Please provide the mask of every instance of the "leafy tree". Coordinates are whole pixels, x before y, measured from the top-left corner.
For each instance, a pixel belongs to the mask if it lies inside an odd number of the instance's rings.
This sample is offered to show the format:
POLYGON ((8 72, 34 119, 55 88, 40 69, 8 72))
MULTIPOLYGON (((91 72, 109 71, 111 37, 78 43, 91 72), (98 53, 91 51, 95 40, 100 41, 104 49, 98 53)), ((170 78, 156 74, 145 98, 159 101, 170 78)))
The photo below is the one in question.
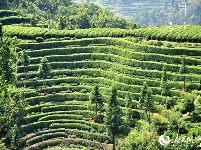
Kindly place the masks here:
POLYGON ((14 150, 18 150, 19 148, 19 130, 17 125, 15 124, 11 129, 11 149, 14 150))
POLYGON ((37 23, 37 20, 35 16, 33 15, 30 20, 30 23, 32 27, 35 27, 37 23))
MULTIPOLYGON (((14 100, 13 93, 15 96, 15 90, 14 83, 15 79, 14 76, 14 72, 16 65, 16 60, 17 62, 16 56, 15 47, 18 41, 17 42, 16 38, 1 37, 0 50, 0 134, 0 139, 5 139, 5 141, 0 141, 0 149, 6 150, 7 149, 5 145, 5 144, 9 147, 11 136, 10 138, 11 132, 11 127, 12 129, 14 123, 19 121, 20 115, 13 115, 16 109, 20 110, 17 112, 24 113, 23 109, 19 108, 18 105, 13 105, 19 102, 18 100, 16 101, 14 100)), ((18 149, 17 146, 16 148, 12 148, 14 149, 18 149)))
POLYGON ((177 132, 178 134, 179 125, 181 121, 181 113, 177 111, 175 112, 176 111, 167 110, 163 110, 162 113, 161 117, 163 117, 163 116, 168 119, 168 130, 170 130, 172 132, 177 132))
POLYGON ((100 118, 101 116, 103 105, 103 100, 101 94, 99 92, 99 87, 96 85, 95 85, 93 90, 92 93, 91 99, 91 103, 95 103, 95 107, 96 105, 95 110, 95 120, 100 119, 99 117, 98 119, 98 112, 100 112, 99 116, 100 114, 100 118))
MULTIPOLYGON (((0 100, 1 98, 0 103, 0 123, 1 121, 0 128, 0 133, 1 133, 0 137, 6 135, 9 131, 10 127, 10 123, 11 109, 11 100, 10 93, 11 91, 9 86, 8 88, 8 84, 5 82, 0 89, 0 100)), ((4 82, 3 80, 0 81, 4 82)))
POLYGON ((189 116, 191 111, 192 112, 193 112, 195 108, 194 101, 192 100, 186 100, 184 104, 184 110, 185 112, 189 112, 189 116))
POLYGON ((154 129, 157 133, 158 135, 162 135, 168 128, 168 123, 169 125, 168 119, 163 116, 157 114, 152 116, 151 129, 154 129))
POLYGON ((90 28, 90 20, 89 16, 86 12, 82 13, 84 12, 80 13, 78 13, 77 16, 77 20, 78 28, 82 29, 83 27, 83 29, 90 28))
POLYGON ((4 78, 3 80, 8 83, 13 83, 15 80, 14 68, 16 67, 16 56, 15 47, 18 42, 19 41, 15 38, 13 38, 3 37, 2 40, 0 47, 0 68, 2 73, 2 77, 4 78))
POLYGON ((6 9, 8 5, 8 0, 0 0, 0 9, 6 9))
POLYGON ((124 143, 123 141, 119 147, 120 150, 154 150, 159 149, 158 144, 158 135, 153 131, 149 131, 149 126, 147 122, 142 121, 140 122, 136 123, 140 125, 138 125, 134 128, 136 129, 131 130, 127 137, 126 136, 124 143))
POLYGON ((65 29, 66 25, 66 21, 65 17, 59 17, 59 22, 58 29, 61 30, 65 29))
POLYGON ((109 135, 113 136, 112 137, 113 150, 115 150, 115 139, 118 134, 120 131, 120 126, 122 125, 122 121, 121 116, 122 118, 122 113, 120 107, 118 105, 117 96, 117 92, 116 88, 112 87, 112 94, 109 100, 107 109, 106 114, 106 127, 107 125, 109 135))
POLYGON ((47 87, 46 86, 46 80, 47 78, 50 74, 51 68, 47 59, 47 57, 46 59, 45 57, 41 59, 41 62, 38 69, 39 73, 39 75, 42 79, 43 77, 43 86, 47 87))
POLYGON ((26 114, 25 108, 26 104, 24 101, 25 97, 24 99, 24 94, 23 92, 18 90, 19 89, 13 89, 14 96, 13 94, 12 98, 11 109, 12 107, 10 118, 10 125, 14 125, 16 124, 18 126, 19 130, 24 121, 24 118, 26 114))
POLYGON ((185 74, 187 73, 186 61, 185 56, 185 54, 182 58, 181 65, 180 66, 179 73, 182 75, 184 84, 183 85, 183 89, 186 90, 186 84, 185 86, 186 80, 185 74))
POLYGON ((27 77, 27 68, 30 62, 30 58, 25 50, 21 51, 22 52, 18 55, 20 55, 20 61, 22 64, 24 68, 24 73, 26 73, 26 79, 27 77))
POLYGON ((168 99, 170 100, 166 101, 166 108, 169 109, 170 109, 174 107, 176 103, 176 99, 172 98, 173 99, 168 99))

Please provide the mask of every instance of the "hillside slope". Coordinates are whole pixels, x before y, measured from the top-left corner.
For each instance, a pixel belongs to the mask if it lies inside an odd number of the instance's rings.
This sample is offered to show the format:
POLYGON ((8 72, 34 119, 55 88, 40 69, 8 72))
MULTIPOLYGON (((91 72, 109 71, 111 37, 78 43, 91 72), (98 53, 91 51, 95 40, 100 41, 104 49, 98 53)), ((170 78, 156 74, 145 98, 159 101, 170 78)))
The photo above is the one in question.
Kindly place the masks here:
MULTIPOLYGON (((103 96, 106 105, 111 91, 110 86, 115 86, 118 92, 118 100, 123 111, 126 105, 126 94, 130 92, 136 113, 142 113, 140 106, 140 93, 145 81, 152 91, 152 98, 155 105, 164 104, 166 99, 172 99, 175 97, 181 97, 178 103, 182 101, 183 76, 179 71, 185 54, 185 61, 188 72, 186 75, 186 89, 189 91, 198 89, 200 85, 200 76, 201 70, 200 66, 201 62, 200 58, 201 48, 194 43, 193 47, 188 45, 184 47, 183 43, 176 45, 172 41, 177 41, 180 33, 170 40, 171 47, 167 46, 167 41, 163 41, 162 46, 150 45, 151 42, 158 42, 156 41, 146 41, 147 35, 145 32, 150 32, 150 38, 155 39, 152 33, 163 34, 165 36, 155 36, 159 40, 165 40, 168 36, 169 31, 171 27, 160 27, 161 31, 156 28, 150 28, 133 30, 115 29, 94 29, 72 30, 55 30, 31 27, 12 26, 3 26, 4 35, 15 36, 22 39, 18 45, 17 52, 25 50, 30 58, 30 63, 27 68, 27 73, 25 72, 23 64, 18 61, 17 80, 16 86, 25 92, 25 102, 27 103, 25 119, 22 128, 20 140, 22 148, 27 149, 43 149, 52 146, 58 145, 65 142, 67 146, 71 144, 102 149, 111 149, 111 137, 107 135, 106 124, 94 122, 94 106, 90 101, 90 96, 94 86, 96 84, 100 87, 100 91, 103 96), (44 81, 39 75, 38 69, 41 59, 46 57, 51 67, 51 73, 46 80, 46 86, 44 86, 44 81), (167 86, 169 90, 167 97, 161 94, 162 90, 161 85, 161 79, 163 72, 163 66, 167 67, 167 86), (36 42, 36 37, 40 37, 41 41, 36 42), (140 41, 137 44, 136 39, 140 41)), ((190 30, 184 30, 180 36, 182 37, 186 34, 192 33, 198 43, 201 39, 197 33, 190 30)), ((196 30, 201 30, 200 26, 190 26, 196 30)), ((184 41, 195 41, 188 36, 184 41)), ((176 30, 183 30, 183 26, 177 26, 176 30)))
MULTIPOLYGON (((119 1, 111 0, 101 0, 103 1, 95 0, 88 0, 89 3, 95 3, 110 10, 111 10, 117 14, 117 15, 132 19, 134 21, 138 23, 148 25, 146 26, 164 25, 168 25, 170 21, 174 23, 172 24, 180 25, 184 23, 182 22, 186 22, 189 24, 196 24, 201 25, 200 18, 201 11, 200 7, 201 3, 200 0, 169 0, 171 1, 165 0, 117 0, 119 1), (185 3, 183 2, 186 2, 187 10, 185 13, 185 3)), ((73 1, 81 3, 82 2, 87 2, 84 0, 73 0, 73 1)))

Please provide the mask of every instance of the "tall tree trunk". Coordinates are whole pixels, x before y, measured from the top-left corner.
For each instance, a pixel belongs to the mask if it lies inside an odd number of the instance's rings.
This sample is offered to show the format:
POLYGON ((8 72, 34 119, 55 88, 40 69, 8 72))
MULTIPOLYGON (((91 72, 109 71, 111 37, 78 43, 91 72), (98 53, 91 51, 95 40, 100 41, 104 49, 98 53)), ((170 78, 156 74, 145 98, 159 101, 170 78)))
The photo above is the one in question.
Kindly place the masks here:
POLYGON ((95 114, 96 120, 97 118, 97 105, 98 105, 96 101, 96 105, 95 114))
POLYGON ((115 135, 112 135, 112 143, 113 145, 112 150, 115 150, 115 135))

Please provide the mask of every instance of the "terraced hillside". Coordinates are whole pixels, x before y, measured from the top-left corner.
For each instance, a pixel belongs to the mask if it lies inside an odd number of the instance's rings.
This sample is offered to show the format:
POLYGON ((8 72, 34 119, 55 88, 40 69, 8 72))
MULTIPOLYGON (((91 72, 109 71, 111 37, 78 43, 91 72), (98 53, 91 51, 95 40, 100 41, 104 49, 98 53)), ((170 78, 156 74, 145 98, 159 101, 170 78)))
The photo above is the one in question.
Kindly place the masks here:
POLYGON ((0 8, 0 21, 3 25, 16 24, 30 23, 30 17, 24 17, 20 16, 20 14, 18 12, 9 10, 1 10, 0 8))
MULTIPOLYGON (((125 100, 129 90, 133 101, 136 105, 135 107, 139 112, 139 100, 140 92, 145 81, 153 92, 153 99, 155 104, 161 104, 166 97, 161 95, 162 88, 160 87, 163 66, 167 67, 168 87, 170 90, 168 97, 180 96, 183 85, 183 75, 178 73, 185 53, 186 64, 188 72, 186 75, 186 87, 188 91, 198 89, 200 85, 199 81, 201 72, 200 66, 201 62, 200 57, 201 51, 200 47, 191 48, 185 47, 178 47, 156 46, 132 42, 127 36, 145 37, 147 32, 152 29, 138 30, 129 31, 117 29, 114 31, 107 29, 92 29, 68 31, 51 30, 38 28, 23 28, 19 26, 4 26, 4 34, 13 36, 17 36, 22 39, 20 44, 18 44, 18 52, 25 49, 30 58, 30 63, 27 68, 28 72, 28 78, 21 63, 18 63, 17 78, 17 87, 23 89, 26 95, 27 112, 22 130, 21 144, 24 149, 43 149, 48 147, 57 145, 63 142, 68 144, 79 145, 101 149, 110 149, 111 139, 107 134, 106 126, 100 123, 96 123, 91 119, 94 115, 93 110, 94 105, 90 103, 90 96, 95 84, 100 85, 100 91, 104 98, 106 104, 111 92, 110 86, 115 86, 118 91, 118 99, 123 109, 126 103, 125 100), (43 80, 39 76, 38 70, 40 62, 43 57, 47 58, 52 69, 50 74, 46 80, 46 87, 43 86, 43 80), (46 40, 36 43, 35 37, 42 37, 46 40)), ((167 27, 166 31, 169 31, 169 27, 167 27)), ((200 40, 199 34, 197 39, 200 40)))
POLYGON ((88 29, 66 30, 56 30, 44 28, 34 27, 29 27, 15 26, 9 25, 11 26, 5 26, 3 27, 4 33, 5 35, 10 36, 16 36, 22 39, 30 39, 35 40, 37 36, 38 37, 43 37, 44 39, 53 38, 75 38, 73 37, 80 38, 85 38, 106 37, 116 37, 120 38, 131 37, 135 37, 142 38, 148 40, 170 41, 175 42, 190 42, 197 43, 201 42, 201 33, 200 35, 201 30, 200 26, 194 25, 187 25, 184 29, 184 26, 164 26, 148 28, 143 28, 132 30, 121 29, 115 28, 94 28, 88 29))

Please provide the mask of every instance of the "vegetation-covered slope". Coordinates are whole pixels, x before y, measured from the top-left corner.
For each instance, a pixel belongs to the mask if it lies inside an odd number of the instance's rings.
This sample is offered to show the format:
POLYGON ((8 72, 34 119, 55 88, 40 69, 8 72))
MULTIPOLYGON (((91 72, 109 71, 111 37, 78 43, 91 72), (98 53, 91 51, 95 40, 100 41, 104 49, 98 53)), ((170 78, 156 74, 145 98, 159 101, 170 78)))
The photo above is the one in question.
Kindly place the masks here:
POLYGON ((33 1, 25 0, 17 1, 4 0, 0 6, 0 9, 11 9, 17 11, 21 16, 26 17, 27 17, 27 15, 31 18, 32 26, 36 26, 38 24, 42 25, 49 28, 60 29, 67 29, 100 28, 135 28, 139 27, 139 25, 123 18, 115 16, 112 12, 106 9, 100 7, 94 4, 78 4, 74 3, 70 0, 55 0, 54 2, 51 0, 45 0, 33 1))
POLYGON ((0 21, 3 25, 14 24, 26 23, 30 23, 30 19, 29 17, 25 17, 19 16, 17 12, 16 11, 4 10, 0 10, 0 21))
MULTIPOLYGON (((23 40, 18 44, 17 52, 19 58, 16 77, 17 81, 15 86, 24 91, 26 104, 24 121, 20 127, 19 141, 18 146, 27 149, 41 149, 65 143, 67 147, 71 144, 75 145, 101 149, 110 149, 113 139, 108 134, 107 126, 103 123, 107 117, 106 107, 111 94, 111 86, 116 87, 119 105, 123 113, 121 131, 116 134, 119 140, 121 140, 120 134, 125 138, 131 129, 131 132, 124 145, 117 145, 124 149, 132 146, 132 142, 138 146, 143 146, 135 140, 131 140, 135 134, 139 135, 138 131, 132 130, 135 126, 155 139, 151 142, 144 141, 146 146, 158 141, 158 137, 165 132, 184 134, 192 134, 199 130, 196 123, 200 122, 199 116, 200 100, 195 103, 195 114, 188 117, 182 114, 193 111, 193 109, 188 109, 187 102, 195 99, 197 95, 196 90, 200 90, 200 50, 199 43, 190 43, 191 45, 183 43, 176 43, 171 41, 180 41, 176 36, 168 41, 157 41, 158 40, 166 40, 167 36, 177 30, 182 30, 181 35, 182 38, 185 34, 189 36, 182 41, 199 42, 200 38, 194 30, 188 30, 196 27, 196 31, 200 30, 200 26, 188 26, 185 31, 182 26, 175 27, 171 33, 169 27, 160 27, 131 30, 115 29, 105 29, 61 30, 54 30, 31 27, 11 26, 4 26, 3 31, 4 35, 17 36, 23 40), (98 85, 105 105, 102 114, 105 119, 97 121, 95 115, 95 105, 90 102, 91 91, 93 91, 94 85, 98 85), (51 70, 44 76, 38 71, 43 62, 50 65, 51 70), (147 107, 142 100, 143 96, 143 89, 147 90, 151 90, 149 98, 144 99, 152 107, 147 107), (23 60, 22 50, 25 50, 26 55, 30 58, 26 66, 23 60), (159 34, 164 36, 153 36, 156 30, 158 35, 159 34), (193 37, 197 36, 197 39, 189 38, 194 33, 193 37), (128 97, 129 94, 131 101, 127 103, 128 97), (129 107, 132 115, 129 118, 129 107), (163 115, 158 119, 156 114, 163 115), (150 111, 152 116, 146 115, 150 111), (192 122, 187 125, 186 120, 192 122), (183 126, 176 126, 182 122, 183 126), (144 123, 138 121, 144 119, 144 123), (151 39, 146 36, 150 34, 151 39), (194 127, 195 131, 190 130, 194 127)), ((161 147, 158 143, 155 146, 161 147)))
POLYGON ((130 30, 115 28, 97 28, 73 30, 53 30, 41 28, 32 27, 14 26, 6 26, 3 28, 4 32, 5 35, 10 36, 18 36, 19 38, 26 39, 36 39, 36 37, 43 37, 44 39, 49 38, 61 38, 70 37, 83 38, 104 37, 135 37, 144 39, 149 40, 170 41, 175 42, 192 42, 197 43, 201 42, 201 36, 200 34, 201 30, 200 26, 193 25, 189 25, 185 27, 183 26, 166 26, 158 27, 146 28, 142 28, 134 30, 130 30))
MULTIPOLYGON (((180 25, 184 23, 182 22, 186 22, 189 24, 194 24, 201 25, 200 17, 201 15, 201 1, 199 0, 117 0, 119 1, 113 0, 88 0, 89 2, 93 2, 104 7, 113 11, 117 14, 131 19, 136 22, 147 25, 147 26, 164 25, 168 25, 170 21, 174 23, 172 24, 180 25), (185 14, 185 1, 187 6, 186 17, 185 14)), ((85 2, 85 0, 72 0, 74 1, 81 2, 85 2)))
MULTIPOLYGON (((157 142, 160 135, 165 134, 174 139, 177 133, 182 140, 182 136, 200 136, 200 108, 201 102, 199 97, 201 65, 200 55, 201 51, 200 44, 201 38, 199 33, 201 26, 189 25, 185 28, 181 26, 172 26, 134 29, 104 28, 97 28, 70 30, 60 30, 19 25, 0 25, 1 46, 0 51, 0 76, 1 86, 0 90, 1 104, 1 121, 0 132, 1 142, 12 149, 44 149, 62 144, 65 147, 71 147, 97 149, 114 149, 115 144, 119 149, 133 149, 143 147, 147 149, 161 149, 165 148, 157 142), (5 36, 16 37, 20 40, 6 37, 5 36)), ((191 147, 191 142, 182 145, 181 149, 191 147)), ((173 149, 174 145, 169 144, 166 149, 173 149)), ((16 12, 5 12, 11 15, 16 15, 16 12)), ((0 148, 5 148, 4 144, 0 144, 0 148)), ((197 143, 193 143, 195 148, 197 143)))

